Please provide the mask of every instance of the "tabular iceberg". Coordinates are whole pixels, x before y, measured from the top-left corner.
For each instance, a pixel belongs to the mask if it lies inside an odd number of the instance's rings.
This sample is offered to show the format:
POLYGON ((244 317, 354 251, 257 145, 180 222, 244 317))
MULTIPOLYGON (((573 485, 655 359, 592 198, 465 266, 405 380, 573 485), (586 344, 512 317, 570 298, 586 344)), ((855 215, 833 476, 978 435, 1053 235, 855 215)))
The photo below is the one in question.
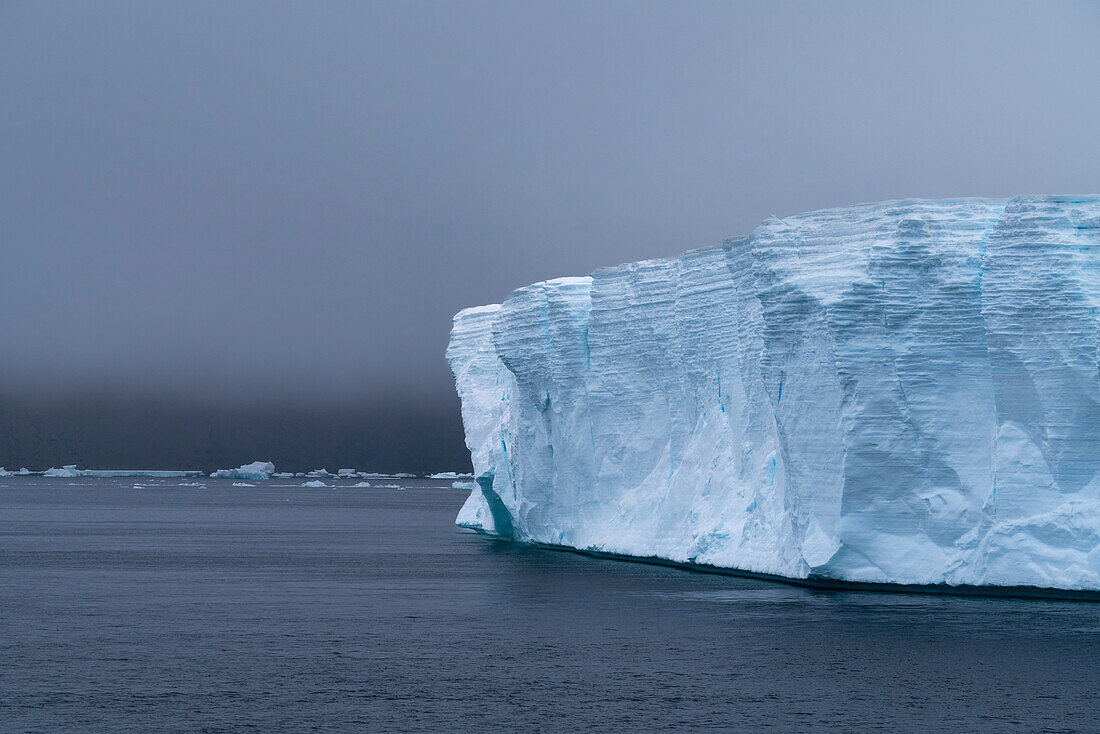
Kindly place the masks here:
POLYGON ((456 523, 514 540, 726 568, 790 578, 872 583, 1100 589, 1100 197, 1044 197, 1007 200, 894 201, 766 220, 749 236, 671 259, 637 262, 519 288, 503 303, 457 313, 446 357, 454 374, 477 483, 456 523))
MULTIPOLYGON (((65 465, 60 469, 52 467, 41 474, 45 478, 180 478, 201 476, 202 472, 198 470, 158 470, 136 469, 78 469, 76 465, 65 465)), ((12 476, 5 472, 0 466, 0 476, 12 476)), ((31 474, 28 470, 24 469, 19 474, 31 474)))

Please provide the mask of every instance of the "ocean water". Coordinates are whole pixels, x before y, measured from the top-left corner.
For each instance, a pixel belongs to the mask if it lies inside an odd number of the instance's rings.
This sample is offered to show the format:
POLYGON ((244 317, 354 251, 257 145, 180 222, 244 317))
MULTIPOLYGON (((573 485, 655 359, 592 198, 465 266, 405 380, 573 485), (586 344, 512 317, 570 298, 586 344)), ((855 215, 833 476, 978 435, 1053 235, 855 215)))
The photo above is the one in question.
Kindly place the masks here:
POLYGON ((371 480, 404 489, 302 488, 287 479, 248 489, 206 479, 204 488, 177 485, 188 481, 0 479, 0 730, 7 732, 713 731, 1100 731, 1100 603, 823 591, 528 548, 462 532, 451 523, 467 492, 424 480, 371 480))

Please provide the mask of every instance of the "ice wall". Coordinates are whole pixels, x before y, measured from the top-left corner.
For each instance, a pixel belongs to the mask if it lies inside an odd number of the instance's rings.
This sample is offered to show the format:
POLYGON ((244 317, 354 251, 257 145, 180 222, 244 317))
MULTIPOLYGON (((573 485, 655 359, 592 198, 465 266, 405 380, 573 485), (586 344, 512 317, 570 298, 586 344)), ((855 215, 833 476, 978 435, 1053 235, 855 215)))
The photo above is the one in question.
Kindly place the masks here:
POLYGON ((1009 200, 898 201, 816 212, 762 223, 750 236, 667 260, 642 261, 519 288, 501 305, 462 310, 456 317, 447 356, 456 380, 477 486, 459 515, 458 524, 522 541, 706 564, 789 577, 914 584, 1020 585, 1100 590, 1100 388, 1097 353, 1100 297, 1100 196, 1009 200))

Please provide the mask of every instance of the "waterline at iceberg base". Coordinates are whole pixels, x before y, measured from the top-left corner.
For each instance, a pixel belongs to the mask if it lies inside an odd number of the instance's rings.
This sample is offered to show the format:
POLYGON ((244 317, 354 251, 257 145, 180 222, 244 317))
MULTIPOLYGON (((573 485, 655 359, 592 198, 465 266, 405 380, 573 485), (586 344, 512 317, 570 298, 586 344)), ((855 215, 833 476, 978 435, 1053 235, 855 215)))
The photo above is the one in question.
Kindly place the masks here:
POLYGON ((502 304, 467 309, 456 315, 447 357, 454 373, 477 484, 456 523, 515 541, 817 582, 1100 591, 1100 197, 1030 197, 1007 200, 895 201, 765 220, 750 236, 674 258, 627 264, 520 288, 502 304))

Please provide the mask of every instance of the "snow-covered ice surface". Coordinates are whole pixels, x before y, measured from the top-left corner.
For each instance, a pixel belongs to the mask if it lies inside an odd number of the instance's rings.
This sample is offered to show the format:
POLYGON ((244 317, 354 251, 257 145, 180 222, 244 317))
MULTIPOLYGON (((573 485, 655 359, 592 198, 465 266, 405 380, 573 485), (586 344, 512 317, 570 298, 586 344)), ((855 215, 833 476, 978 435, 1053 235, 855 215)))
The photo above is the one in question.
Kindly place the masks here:
POLYGON ((447 357, 455 377, 478 485, 458 515, 457 524, 516 540, 714 566, 791 578, 876 583, 1100 589, 1100 387, 1098 375, 1100 284, 1100 197, 1050 197, 1007 200, 895 201, 765 220, 750 236, 667 260, 653 260, 600 269, 589 277, 557 279, 520 288, 502 304, 467 309, 456 315, 447 357))

